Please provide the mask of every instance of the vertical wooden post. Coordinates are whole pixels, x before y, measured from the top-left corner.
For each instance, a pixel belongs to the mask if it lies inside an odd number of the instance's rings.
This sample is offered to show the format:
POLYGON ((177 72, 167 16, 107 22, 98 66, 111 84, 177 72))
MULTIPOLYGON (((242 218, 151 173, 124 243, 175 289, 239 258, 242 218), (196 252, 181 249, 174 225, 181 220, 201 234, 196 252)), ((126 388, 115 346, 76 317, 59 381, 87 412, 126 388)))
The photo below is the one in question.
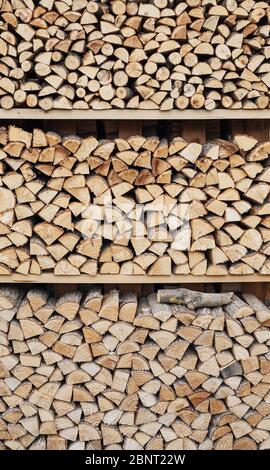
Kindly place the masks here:
POLYGON ((105 133, 106 139, 113 139, 117 137, 119 132, 119 126, 117 121, 110 120, 106 120, 104 124, 105 128, 105 133))
POLYGON ((186 120, 188 121, 175 121, 171 122, 171 128, 170 137, 172 138, 180 136, 187 140, 188 142, 192 142, 203 143, 206 141, 206 126, 205 121, 186 120))
POLYGON ((175 137, 181 136, 181 121, 170 121, 170 135, 171 139, 175 137))
POLYGON ((181 133, 180 135, 189 142, 205 143, 206 139, 206 131, 205 122, 203 121, 193 121, 187 120, 189 121, 182 121, 181 124, 181 133))
POLYGON ((76 134, 77 134, 82 137, 87 137, 92 136, 97 137, 97 121, 95 120, 79 120, 75 122, 76 130, 76 134))
POLYGON ((72 292, 78 290, 78 288, 77 284, 71 284, 67 283, 69 284, 54 284, 54 293, 56 297, 61 297, 59 296, 66 294, 64 293, 72 292))
POLYGON ((221 124, 219 120, 209 120, 205 121, 205 139, 208 140, 206 141, 211 140, 222 137, 221 136, 221 124))
POLYGON ((105 283, 107 284, 103 284, 103 290, 104 294, 107 293, 116 288, 117 288, 119 287, 114 284, 109 283, 111 284, 109 284, 105 283))
POLYGON ((150 284, 146 283, 148 284, 144 284, 141 286, 142 294, 143 296, 147 296, 147 295, 152 293, 155 292, 156 288, 155 289, 155 284, 150 284))
POLYGON ((241 120, 232 120, 231 123, 231 134, 232 138, 236 135, 238 134, 245 133, 245 129, 244 128, 245 122, 241 120))
POLYGON ((74 120, 66 120, 68 121, 62 120, 54 120, 50 121, 44 121, 45 126, 51 130, 58 132, 62 135, 66 135, 70 134, 72 135, 76 135, 77 131, 77 122, 74 120))
POLYGON ((241 133, 251 135, 256 138, 260 141, 265 141, 269 140, 270 134, 270 121, 261 119, 263 120, 244 120, 246 121, 240 120, 232 120, 231 123, 232 139, 236 134, 241 133))
POLYGON ((141 135, 142 133, 142 121, 135 120, 133 121, 119 121, 118 126, 119 124, 118 130, 119 128, 119 137, 124 139, 135 135, 141 135))
MULTIPOLYGON (((270 285, 267 283, 262 283, 256 282, 258 283, 246 283, 242 284, 242 291, 246 293, 251 293, 255 295, 259 298, 263 300, 266 296, 267 285, 270 285)), ((270 296, 270 290, 269 292, 268 299, 270 296)))
POLYGON ((242 292, 243 290, 243 284, 238 282, 238 283, 231 282, 229 283, 225 283, 220 285, 222 293, 223 292, 235 292, 237 295, 237 292, 242 292))

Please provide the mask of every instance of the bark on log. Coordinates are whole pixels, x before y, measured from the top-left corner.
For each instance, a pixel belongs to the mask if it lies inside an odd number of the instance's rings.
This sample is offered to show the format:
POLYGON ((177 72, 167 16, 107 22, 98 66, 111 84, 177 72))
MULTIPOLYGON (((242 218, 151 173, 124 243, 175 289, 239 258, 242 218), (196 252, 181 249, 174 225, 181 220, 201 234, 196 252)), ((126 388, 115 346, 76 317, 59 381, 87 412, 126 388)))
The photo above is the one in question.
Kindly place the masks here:
POLYGON ((134 294, 111 291, 103 294, 100 289, 92 288, 85 293, 76 291, 53 297, 44 289, 17 289, 6 287, 0 289, 0 409, 1 413, 0 450, 146 450, 247 449, 260 450, 269 448, 269 390, 270 359, 269 354, 270 331, 263 317, 259 319, 258 312, 268 312, 267 307, 253 294, 235 294, 232 303, 225 306, 202 307, 189 310, 186 305, 163 304, 157 302, 156 293, 137 299, 134 294), (226 309, 237 304, 242 312, 248 301, 249 315, 235 318, 226 309))
MULTIPOLYGON (((179 136, 167 140, 139 135, 119 139, 114 128, 112 139, 99 140, 94 136, 61 135, 35 128, 32 132, 11 125, 0 129, 0 274, 9 276, 13 271, 25 275, 52 272, 56 275, 105 274, 168 276, 172 274, 181 275, 211 276, 269 274, 270 184, 269 159, 270 151, 269 142, 259 143, 255 137, 237 134, 231 142, 219 138, 203 143, 195 142, 197 134, 192 134, 191 142, 179 136)), ((234 308, 242 315, 250 309, 241 301, 239 306, 236 300, 234 308)), ((204 141, 201 133, 197 140, 204 141)), ((106 73, 102 80, 109 79, 106 73)))
POLYGON ((172 109, 205 109, 210 111, 217 108, 234 109, 269 109, 270 72, 269 67, 269 5, 267 1, 250 3, 245 0, 221 2, 214 0, 206 5, 200 0, 188 1, 184 6, 177 0, 153 0, 149 3, 143 2, 103 0, 99 2, 93 1, 76 0, 75 5, 70 1, 45 0, 41 2, 1 0, 0 21, 2 27, 0 33, 0 106, 7 110, 16 107, 40 108, 47 112, 53 109, 71 110, 104 109, 158 109, 164 111, 172 109))
POLYGON ((158 302, 163 303, 175 304, 182 305, 186 305, 189 309, 193 310, 197 308, 208 307, 212 307, 223 306, 229 304, 232 300, 233 294, 232 292, 216 294, 217 293, 208 293, 198 292, 183 288, 179 288, 175 289, 164 289, 158 290, 157 295, 158 302))

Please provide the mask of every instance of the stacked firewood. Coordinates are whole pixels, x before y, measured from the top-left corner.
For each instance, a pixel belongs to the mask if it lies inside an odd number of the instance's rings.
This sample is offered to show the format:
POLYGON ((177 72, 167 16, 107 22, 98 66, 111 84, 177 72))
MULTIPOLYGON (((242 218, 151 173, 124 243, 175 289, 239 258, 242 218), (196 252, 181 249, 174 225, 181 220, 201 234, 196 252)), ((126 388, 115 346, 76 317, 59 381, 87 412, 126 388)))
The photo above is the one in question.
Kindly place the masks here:
POLYGON ((36 129, 32 133, 13 126, 0 129, 0 275, 8 275, 13 272, 24 274, 39 274, 53 271, 56 275, 103 274, 145 274, 154 275, 187 274, 202 275, 251 274, 255 272, 269 275, 270 205, 270 170, 269 166, 270 142, 260 143, 252 136, 236 135, 233 141, 218 139, 204 144, 189 143, 179 136, 170 141, 138 136, 122 139, 99 141, 94 137, 81 138, 74 136, 61 137, 57 134, 36 129))
POLYGON ((0 449, 18 450, 93 449, 115 450, 120 449, 139 450, 240 449, 253 450, 270 448, 270 328, 270 310, 252 294, 236 295, 232 293, 212 294, 192 292, 184 289, 154 293, 138 302, 134 294, 125 294, 119 297, 118 291, 112 291, 103 296, 99 290, 92 289, 85 294, 79 291, 65 294, 55 300, 44 290, 32 289, 25 293, 13 288, 0 288, 0 449))
POLYGON ((0 106, 5 109, 16 107, 39 107, 47 111, 51 109, 94 109, 129 108, 170 110, 190 108, 211 110, 218 107, 225 108, 264 109, 269 107, 270 71, 270 10, 268 1, 230 0, 189 0, 185 1, 173 0, 132 1, 128 0, 61 0, 0 0, 0 106))

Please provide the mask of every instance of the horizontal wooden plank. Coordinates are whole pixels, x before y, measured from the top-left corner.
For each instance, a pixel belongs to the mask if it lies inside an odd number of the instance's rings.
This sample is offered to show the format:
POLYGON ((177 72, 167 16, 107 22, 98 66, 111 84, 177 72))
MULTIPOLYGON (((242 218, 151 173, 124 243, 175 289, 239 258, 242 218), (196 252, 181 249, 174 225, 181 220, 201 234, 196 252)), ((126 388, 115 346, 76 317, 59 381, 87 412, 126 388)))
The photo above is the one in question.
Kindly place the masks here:
POLYGON ((0 119, 24 119, 31 120, 35 119, 72 120, 130 120, 197 120, 205 119, 204 120, 255 119, 270 119, 270 110, 237 110, 217 109, 212 111, 202 110, 193 110, 187 109, 182 111, 176 110, 167 111, 137 110, 130 109, 122 110, 54 110, 47 112, 40 109, 27 109, 16 108, 9 110, 0 109, 0 119))
POLYGON ((61 284, 70 284, 74 283, 79 284, 153 284, 155 283, 160 284, 179 283, 183 284, 194 283, 239 283, 270 282, 270 276, 266 275, 244 275, 236 276, 232 275, 222 276, 197 276, 191 275, 151 276, 137 275, 139 276, 113 275, 96 275, 94 278, 88 275, 72 276, 56 276, 50 273, 45 273, 41 275, 34 275, 28 274, 27 276, 19 274, 14 274, 7 276, 0 276, 0 283, 16 283, 61 284))

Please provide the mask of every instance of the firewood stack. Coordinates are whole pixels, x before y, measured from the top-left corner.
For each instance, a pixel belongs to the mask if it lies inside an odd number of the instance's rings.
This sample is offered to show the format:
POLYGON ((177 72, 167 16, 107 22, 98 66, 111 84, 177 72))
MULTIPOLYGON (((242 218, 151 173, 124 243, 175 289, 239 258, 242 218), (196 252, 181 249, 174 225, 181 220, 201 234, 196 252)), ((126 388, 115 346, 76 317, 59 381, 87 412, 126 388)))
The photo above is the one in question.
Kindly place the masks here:
MULTIPOLYGON (((46 290, 30 289, 25 293, 13 288, 3 287, 0 291, 0 449, 18 450, 91 449, 169 450, 204 449, 270 449, 270 443, 270 328, 270 310, 253 294, 236 295, 232 293, 214 294, 187 292, 179 305, 158 302, 155 292, 137 302, 135 294, 124 294, 121 298, 116 290, 103 296, 99 290, 92 289, 85 294, 78 291, 53 299, 46 290), (196 305, 195 311, 183 304, 196 305)), ((164 293, 169 302, 174 301, 171 296, 164 293)))
POLYGON ((270 69, 270 10, 268 1, 228 0, 154 0, 150 1, 108 0, 91 1, 85 0, 34 0, 0 0, 0 106, 5 109, 16 107, 42 108, 47 111, 51 109, 94 109, 129 108, 170 110, 187 108, 212 110, 217 108, 269 109, 270 69))
POLYGON ((58 134, 35 129, 32 133, 13 126, 0 130, 0 275, 8 275, 14 272, 27 275, 53 271, 55 275, 104 274, 135 274, 164 275, 177 274, 212 275, 269 273, 270 207, 270 175, 269 164, 270 142, 259 143, 255 138, 244 135, 236 135, 233 142, 218 139, 204 144, 190 143, 179 137, 169 142, 153 137, 136 136, 125 139, 99 141, 93 137, 82 138, 71 136, 62 138, 58 134))

